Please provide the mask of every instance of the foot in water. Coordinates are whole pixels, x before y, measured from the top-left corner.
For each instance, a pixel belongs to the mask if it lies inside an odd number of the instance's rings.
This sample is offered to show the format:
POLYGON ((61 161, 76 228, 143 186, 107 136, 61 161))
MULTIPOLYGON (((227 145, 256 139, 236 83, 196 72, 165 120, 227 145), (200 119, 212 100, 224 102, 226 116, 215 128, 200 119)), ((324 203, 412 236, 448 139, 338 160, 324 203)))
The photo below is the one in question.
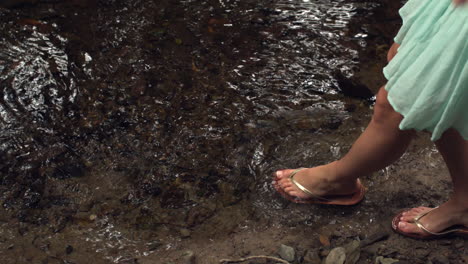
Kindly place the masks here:
POLYGON ((315 168, 302 169, 294 175, 294 180, 312 193, 313 196, 301 190, 290 178, 291 174, 298 170, 294 169, 279 170, 275 172, 275 183, 278 189, 279 187, 286 194, 297 199, 306 200, 319 197, 325 198, 329 197, 346 196, 352 197, 355 194, 359 192, 363 192, 363 188, 358 179, 341 179, 336 176, 333 163, 322 166, 314 167, 315 168))
POLYGON ((399 222, 396 225, 397 231, 402 234, 420 238, 438 236, 429 233, 420 228, 413 220, 420 215, 427 214, 419 219, 419 223, 430 232, 435 233, 443 232, 451 229, 454 227, 462 228, 464 234, 468 236, 468 204, 463 205, 452 200, 450 200, 437 208, 420 207, 414 208, 407 211, 403 212, 399 218, 399 222))

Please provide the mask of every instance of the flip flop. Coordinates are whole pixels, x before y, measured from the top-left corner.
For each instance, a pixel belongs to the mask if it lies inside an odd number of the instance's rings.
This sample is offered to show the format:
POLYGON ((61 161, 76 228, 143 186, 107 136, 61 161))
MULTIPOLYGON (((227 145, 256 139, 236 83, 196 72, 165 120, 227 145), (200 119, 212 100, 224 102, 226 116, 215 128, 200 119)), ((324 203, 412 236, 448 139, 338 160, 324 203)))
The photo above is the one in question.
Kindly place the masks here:
POLYGON ((433 232, 429 230, 420 222, 421 218, 422 218, 438 207, 432 209, 415 217, 412 222, 420 229, 425 232, 424 236, 423 234, 411 233, 405 232, 398 227, 400 219, 404 212, 411 210, 412 209, 405 209, 400 212, 393 218, 392 223, 392 229, 396 232, 402 235, 412 238, 424 240, 442 238, 450 236, 460 236, 468 238, 468 227, 462 226, 453 226, 441 232, 433 232))
POLYGON ((303 192, 311 196, 311 198, 303 199, 290 195, 283 190, 278 184, 279 178, 275 175, 274 181, 273 185, 277 192, 281 195, 286 199, 294 203, 303 204, 312 204, 335 205, 353 205, 357 204, 363 200, 365 192, 365 187, 362 185, 360 180, 358 178, 358 189, 355 193, 348 195, 341 195, 319 196, 314 194, 309 190, 295 180, 294 177, 297 173, 306 168, 301 168, 292 172, 289 176, 292 183, 299 189, 303 192))

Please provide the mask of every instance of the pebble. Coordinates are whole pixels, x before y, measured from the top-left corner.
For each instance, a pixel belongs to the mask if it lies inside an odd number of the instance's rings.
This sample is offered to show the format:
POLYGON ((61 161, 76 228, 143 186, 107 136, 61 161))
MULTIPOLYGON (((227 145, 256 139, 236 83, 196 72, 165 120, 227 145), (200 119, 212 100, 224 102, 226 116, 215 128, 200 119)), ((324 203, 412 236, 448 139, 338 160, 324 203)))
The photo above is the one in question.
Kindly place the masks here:
POLYGON ((362 241, 361 242, 361 246, 364 247, 373 244, 382 240, 386 240, 390 235, 390 233, 386 231, 380 231, 371 235, 362 241))
POLYGON ((289 262, 293 262, 295 259, 295 252, 294 248, 287 246, 283 244, 282 243, 279 249, 279 254, 281 258, 289 262))
POLYGON ((191 236, 191 231, 189 229, 181 228, 179 231, 182 238, 187 238, 191 236))
POLYGON ((390 258, 385 258, 382 256, 378 256, 375 261, 375 264, 391 264, 399 262, 399 260, 390 258))
POLYGON ((186 250, 182 256, 183 260, 183 264, 195 264, 196 262, 196 257, 193 251, 188 250, 187 252, 186 250))
POLYGON ((344 264, 344 263, 346 259, 346 252, 344 248, 342 247, 338 247, 333 249, 332 249, 328 255, 325 261, 325 264, 344 264))
POLYGON ((344 246, 344 247, 346 254, 346 264, 356 264, 360 257, 360 241, 355 240, 344 246))
POLYGON ((377 255, 378 249, 379 251, 379 245, 377 244, 373 244, 375 245, 369 246, 363 249, 363 253, 364 252, 371 255, 377 255))
POLYGON ((459 242, 455 244, 455 246, 458 250, 459 249, 464 247, 464 242, 459 242))

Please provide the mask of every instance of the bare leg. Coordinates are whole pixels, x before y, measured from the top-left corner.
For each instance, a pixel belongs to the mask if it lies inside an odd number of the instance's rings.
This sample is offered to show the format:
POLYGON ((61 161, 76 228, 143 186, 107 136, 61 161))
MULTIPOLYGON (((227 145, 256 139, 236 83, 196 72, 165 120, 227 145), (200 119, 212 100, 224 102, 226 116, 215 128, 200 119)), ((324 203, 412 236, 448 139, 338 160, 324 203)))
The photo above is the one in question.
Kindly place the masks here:
MULTIPOLYGON (((295 179, 308 189, 314 192, 316 195, 347 194, 353 193, 357 189, 356 179, 360 176, 366 175, 370 173, 383 168, 390 164, 400 157, 404 152, 409 144, 414 133, 413 131, 403 131, 398 128, 402 116, 393 109, 387 99, 387 93, 385 89, 381 88, 377 96, 377 102, 374 109, 374 113, 371 121, 366 129, 354 144, 350 150, 342 159, 323 166, 316 167, 301 171, 296 175, 295 179)), ((288 178, 292 170, 284 170, 275 172, 279 179, 279 185, 290 195, 302 198, 308 198, 308 195, 299 190, 288 178)))
MULTIPOLYGON (((461 137, 457 131, 453 129, 448 129, 439 140, 435 142, 437 147, 448 167, 452 180, 454 188, 454 192, 448 201, 443 204, 437 209, 433 211, 421 219, 422 224, 429 230, 433 232, 439 232, 451 226, 459 224, 468 227, 468 142, 461 137)), ((420 207, 412 210, 404 214, 399 225, 400 229, 406 232, 413 233, 418 233, 425 234, 418 227, 411 223, 412 219, 418 215, 431 209, 430 208, 420 207)))

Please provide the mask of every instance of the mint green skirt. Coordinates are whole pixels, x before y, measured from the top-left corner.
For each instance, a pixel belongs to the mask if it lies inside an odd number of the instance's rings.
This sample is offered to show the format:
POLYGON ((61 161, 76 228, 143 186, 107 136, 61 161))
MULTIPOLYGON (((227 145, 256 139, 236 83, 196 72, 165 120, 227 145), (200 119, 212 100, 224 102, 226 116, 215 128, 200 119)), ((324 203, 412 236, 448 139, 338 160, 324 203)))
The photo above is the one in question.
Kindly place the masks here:
POLYGON ((400 124, 400 130, 413 129, 430 131, 432 135, 431 140, 437 141, 446 129, 455 128, 468 141, 468 3, 457 8, 452 4, 452 0, 409 0, 400 10, 400 14, 403 20, 403 24, 394 41, 400 45, 397 54, 383 70, 384 74, 388 81, 386 87, 389 102, 397 112, 401 113, 404 117, 400 124))

